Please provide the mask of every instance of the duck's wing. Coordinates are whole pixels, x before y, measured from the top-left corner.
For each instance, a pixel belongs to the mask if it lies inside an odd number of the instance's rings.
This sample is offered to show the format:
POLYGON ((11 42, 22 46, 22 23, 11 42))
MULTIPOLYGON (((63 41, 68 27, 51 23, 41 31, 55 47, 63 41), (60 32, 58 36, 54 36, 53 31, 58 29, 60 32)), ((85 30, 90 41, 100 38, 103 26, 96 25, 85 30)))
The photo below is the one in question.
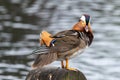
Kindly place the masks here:
POLYGON ((53 45, 50 49, 54 51, 61 52, 59 53, 64 52, 65 52, 73 49, 77 47, 81 44, 84 45, 81 43, 85 43, 81 38, 80 40, 79 33, 77 31, 71 30, 67 30, 69 31, 64 31, 57 34, 53 36, 55 39, 54 44, 53 42, 54 46, 53 45))
POLYGON ((49 48, 44 45, 43 45, 38 48, 34 50, 33 50, 32 54, 37 54, 48 53, 49 52, 49 48))
POLYGON ((45 46, 43 47, 42 45, 41 47, 34 51, 33 52, 32 54, 37 54, 34 62, 32 65, 32 68, 38 68, 39 67, 40 68, 44 66, 45 65, 49 64, 54 61, 57 60, 57 53, 51 53, 49 48, 45 46))
POLYGON ((59 38, 67 36, 78 35, 78 32, 74 30, 65 30, 67 31, 62 31, 50 37, 55 38, 59 38))

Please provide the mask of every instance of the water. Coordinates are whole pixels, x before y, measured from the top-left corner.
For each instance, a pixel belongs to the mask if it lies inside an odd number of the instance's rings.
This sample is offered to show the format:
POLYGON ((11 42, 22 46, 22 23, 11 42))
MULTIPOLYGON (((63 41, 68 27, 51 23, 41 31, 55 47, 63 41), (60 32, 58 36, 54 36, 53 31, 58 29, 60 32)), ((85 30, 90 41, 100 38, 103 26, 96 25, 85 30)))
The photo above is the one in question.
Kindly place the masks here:
MULTIPOLYGON (((120 45, 120 36, 119 38, 120 30, 120 4, 119 6, 120 1, 118 0, 74 0, 50 0, 52 1, 46 0, 7 0, 1 0, 0 3, 0 80, 24 80, 30 69, 31 71, 31 67, 30 67, 33 62, 34 58, 34 56, 28 56, 35 48, 39 47, 39 34, 42 30, 46 30, 54 34, 55 33, 66 29, 70 29, 78 20, 81 15, 82 14, 86 13, 91 15, 92 29, 93 29, 95 38, 92 45, 81 55, 71 60, 70 61, 70 66, 75 67, 84 73, 88 80, 120 80, 120 56, 119 52, 120 48, 119 43, 120 45)), ((55 65, 53 66, 60 66, 60 62, 55 62, 51 64, 55 65)))

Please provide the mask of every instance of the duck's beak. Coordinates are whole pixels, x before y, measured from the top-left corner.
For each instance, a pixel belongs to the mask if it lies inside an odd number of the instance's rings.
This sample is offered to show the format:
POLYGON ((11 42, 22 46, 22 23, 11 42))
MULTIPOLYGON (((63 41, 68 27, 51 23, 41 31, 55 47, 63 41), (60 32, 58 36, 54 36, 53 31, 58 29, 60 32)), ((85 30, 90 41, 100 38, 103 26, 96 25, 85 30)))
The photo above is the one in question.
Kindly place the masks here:
POLYGON ((88 25, 86 25, 85 30, 87 33, 89 30, 88 25))
POLYGON ((88 25, 85 26, 85 31, 87 32, 91 30, 90 22, 89 21, 88 25))

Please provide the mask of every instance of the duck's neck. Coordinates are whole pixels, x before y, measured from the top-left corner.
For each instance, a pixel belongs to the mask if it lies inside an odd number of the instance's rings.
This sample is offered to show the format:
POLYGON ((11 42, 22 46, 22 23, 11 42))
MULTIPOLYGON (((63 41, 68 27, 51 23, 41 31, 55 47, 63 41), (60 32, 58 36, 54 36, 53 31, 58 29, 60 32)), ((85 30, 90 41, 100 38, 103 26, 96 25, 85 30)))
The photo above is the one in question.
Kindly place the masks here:
POLYGON ((86 32, 85 30, 84 32, 89 39, 88 42, 88 46, 90 46, 92 42, 94 37, 92 32, 90 31, 86 32))

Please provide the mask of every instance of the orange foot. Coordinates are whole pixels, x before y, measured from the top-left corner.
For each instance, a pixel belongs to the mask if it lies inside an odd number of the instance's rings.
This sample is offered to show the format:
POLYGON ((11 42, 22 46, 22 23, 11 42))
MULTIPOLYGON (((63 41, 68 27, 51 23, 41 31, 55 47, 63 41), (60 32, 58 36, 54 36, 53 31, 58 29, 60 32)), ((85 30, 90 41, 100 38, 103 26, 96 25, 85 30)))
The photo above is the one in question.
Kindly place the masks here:
POLYGON ((66 59, 66 66, 64 66, 64 63, 65 62, 61 61, 62 68, 64 68, 68 70, 78 71, 76 70, 78 69, 72 68, 69 67, 68 59, 66 59))
POLYGON ((70 70, 77 71, 77 69, 75 68, 71 68, 69 67, 65 69, 70 70))

